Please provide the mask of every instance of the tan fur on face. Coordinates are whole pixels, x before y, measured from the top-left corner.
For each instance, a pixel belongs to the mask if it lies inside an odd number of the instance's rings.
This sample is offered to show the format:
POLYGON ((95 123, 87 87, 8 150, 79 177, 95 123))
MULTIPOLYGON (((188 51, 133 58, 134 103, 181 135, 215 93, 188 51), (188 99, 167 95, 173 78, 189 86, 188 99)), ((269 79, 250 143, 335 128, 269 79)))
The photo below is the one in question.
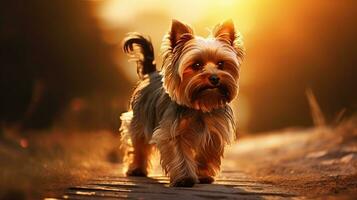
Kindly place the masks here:
POLYGON ((177 21, 173 21, 172 27, 163 44, 164 50, 164 62, 161 72, 154 72, 144 76, 135 89, 131 99, 129 111, 121 116, 122 123, 121 130, 123 134, 122 142, 132 149, 128 157, 129 166, 128 175, 146 175, 149 165, 149 159, 152 148, 155 144, 161 155, 161 164, 165 172, 170 178, 171 186, 190 186, 194 183, 204 179, 212 180, 219 170, 225 146, 231 142, 235 135, 235 125, 232 111, 228 103, 232 101, 238 92, 239 69, 243 54, 243 50, 239 38, 234 29, 233 23, 229 21, 216 26, 210 38, 195 37, 191 28, 177 21), (219 84, 213 87, 208 78, 213 74, 220 78, 219 84), (202 63, 202 69, 196 71, 191 65, 198 61, 202 63), (224 67, 219 69, 217 62, 224 61, 224 67))
POLYGON ((236 95, 238 89, 239 69, 243 54, 243 50, 241 44, 239 36, 235 36, 232 42, 224 36, 228 33, 222 33, 223 28, 217 26, 214 31, 213 35, 209 36, 208 38, 196 37, 192 35, 192 29, 178 40, 176 46, 172 48, 169 34, 165 37, 163 45, 164 54, 164 62, 162 72, 164 77, 163 81, 164 87, 171 98, 181 105, 207 112, 213 109, 219 108, 232 101, 236 95), (212 91, 208 94, 204 95, 199 99, 192 100, 194 89, 187 86, 197 86, 198 83, 202 87, 209 85, 207 78, 212 74, 217 74, 227 89, 229 93, 227 98, 221 98, 218 91, 212 91), (192 70, 192 65, 196 62, 200 62, 204 65, 200 71, 196 71, 192 70), (217 68, 217 62, 223 61, 225 64, 223 70, 217 68))

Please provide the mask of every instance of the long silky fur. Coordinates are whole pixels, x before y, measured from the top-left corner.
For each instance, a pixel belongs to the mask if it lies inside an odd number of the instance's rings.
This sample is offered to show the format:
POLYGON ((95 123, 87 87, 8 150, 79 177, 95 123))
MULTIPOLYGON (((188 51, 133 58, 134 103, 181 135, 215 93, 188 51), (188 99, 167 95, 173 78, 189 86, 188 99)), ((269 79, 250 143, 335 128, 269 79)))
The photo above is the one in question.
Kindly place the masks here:
POLYGON ((126 38, 124 38, 123 43, 123 51, 127 54, 132 58, 131 60, 136 62, 137 64, 137 71, 138 77, 142 79, 144 75, 151 73, 155 71, 156 71, 156 65, 154 61, 154 51, 150 38, 146 38, 146 37, 138 33, 134 32, 130 33, 128 33, 126 38))
MULTIPOLYGON (((120 129, 122 134, 122 142, 128 146, 134 153, 131 158, 128 172, 134 169, 138 169, 146 172, 149 165, 149 156, 151 151, 151 147, 155 144, 161 155, 160 162, 165 172, 170 178, 171 185, 174 185, 181 180, 188 177, 197 182, 200 177, 212 177, 219 171, 225 145, 230 144, 235 137, 235 123, 232 110, 228 104, 219 108, 205 112, 186 106, 180 101, 180 97, 184 95, 179 92, 177 88, 181 80, 178 71, 177 61, 179 60, 186 42, 192 39, 194 35, 188 34, 184 34, 177 42, 175 48, 172 48, 170 42, 170 34, 165 37, 163 44, 164 53, 163 54, 164 59, 162 71, 153 71, 142 77, 135 89, 131 98, 129 110, 121 115, 122 124, 120 129), (142 141, 146 142, 143 146, 142 141)), ((240 56, 240 47, 235 47, 234 51, 237 51, 237 56, 240 56)), ((127 40, 126 44, 128 48, 133 41, 127 40)))

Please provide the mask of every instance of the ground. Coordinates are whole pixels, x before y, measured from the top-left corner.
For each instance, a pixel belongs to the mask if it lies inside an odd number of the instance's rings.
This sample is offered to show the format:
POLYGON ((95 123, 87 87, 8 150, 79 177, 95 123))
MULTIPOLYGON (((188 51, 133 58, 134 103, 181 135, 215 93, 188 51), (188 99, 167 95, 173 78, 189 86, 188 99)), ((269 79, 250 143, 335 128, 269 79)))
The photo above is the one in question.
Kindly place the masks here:
POLYGON ((237 142, 228 147, 222 165, 222 172, 217 178, 216 182, 211 185, 197 185, 193 188, 169 188, 167 177, 163 176, 156 155, 150 178, 127 178, 123 176, 123 166, 119 146, 119 135, 105 131, 99 132, 84 132, 74 131, 65 133, 61 130, 53 130, 45 132, 26 133, 21 136, 12 133, 8 130, 4 130, 0 142, 0 162, 1 166, 0 199, 38 199, 42 198, 75 199, 109 199, 113 198, 144 199, 238 199, 283 199, 287 198, 352 199, 357 195, 357 122, 355 117, 334 126, 324 126, 307 129, 288 129, 251 136, 241 136, 237 142))

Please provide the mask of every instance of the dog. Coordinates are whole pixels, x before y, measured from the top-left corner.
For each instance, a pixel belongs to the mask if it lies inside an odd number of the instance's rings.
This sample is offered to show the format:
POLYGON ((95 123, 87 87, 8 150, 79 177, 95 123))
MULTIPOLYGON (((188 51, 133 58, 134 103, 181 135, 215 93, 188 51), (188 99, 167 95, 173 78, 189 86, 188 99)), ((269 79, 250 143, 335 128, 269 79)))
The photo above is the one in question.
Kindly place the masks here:
POLYGON ((147 176, 150 163, 150 158, 154 144, 161 155, 160 162, 163 169, 170 179, 170 186, 179 187, 191 187, 198 183, 213 183, 215 175, 219 172, 225 145, 230 143, 235 137, 235 122, 232 110, 229 104, 236 96, 238 92, 240 68, 244 56, 244 52, 241 37, 235 29, 233 21, 228 20, 215 26, 210 35, 206 38, 196 36, 190 26, 176 20, 172 20, 171 29, 163 39, 162 48, 163 63, 161 71, 157 71, 154 59, 154 51, 150 39, 138 33, 129 33, 123 42, 123 50, 137 62, 137 71, 140 79, 132 95, 128 112, 122 114, 120 118, 122 122, 120 130, 122 134, 122 143, 130 146, 131 150, 127 152, 127 158, 129 165, 126 175, 131 176, 147 176))

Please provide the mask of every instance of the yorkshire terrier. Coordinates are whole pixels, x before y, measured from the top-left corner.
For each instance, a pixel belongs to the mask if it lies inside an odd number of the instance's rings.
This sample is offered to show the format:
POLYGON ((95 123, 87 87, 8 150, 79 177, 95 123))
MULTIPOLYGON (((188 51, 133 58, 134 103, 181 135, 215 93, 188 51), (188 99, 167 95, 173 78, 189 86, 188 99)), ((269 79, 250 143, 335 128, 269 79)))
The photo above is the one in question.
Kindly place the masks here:
POLYGON ((215 174, 219 171, 225 145, 230 143, 235 136, 235 122, 232 110, 228 104, 234 99, 238 92, 238 83, 240 68, 244 53, 240 36, 236 31, 232 20, 228 20, 215 26, 210 36, 206 38, 195 36, 191 27, 173 19, 170 32, 164 37, 162 46, 163 52, 163 63, 161 71, 157 71, 154 59, 154 53, 151 40, 137 33, 129 33, 123 43, 124 52, 132 56, 137 62, 137 71, 140 79, 131 98, 129 111, 121 115, 122 142, 129 144, 132 150, 127 152, 129 160, 128 176, 147 176, 150 163, 150 156, 154 144, 159 151, 161 156, 160 162, 165 172, 170 177, 170 186, 183 187, 191 187, 196 183, 213 183, 215 174))

